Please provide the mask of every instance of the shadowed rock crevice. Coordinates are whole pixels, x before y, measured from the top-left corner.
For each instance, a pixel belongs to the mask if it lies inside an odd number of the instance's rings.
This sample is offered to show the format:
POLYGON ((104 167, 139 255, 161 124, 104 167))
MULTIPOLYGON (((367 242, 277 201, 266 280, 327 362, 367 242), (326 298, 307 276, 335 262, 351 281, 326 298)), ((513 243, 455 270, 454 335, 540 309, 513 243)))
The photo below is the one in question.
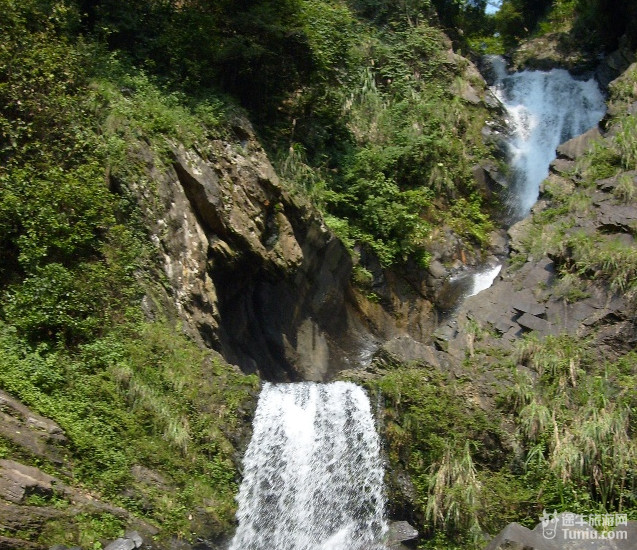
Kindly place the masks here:
MULTIPOLYGON (((221 352, 225 359, 240 366, 246 372, 257 372, 266 380, 324 380, 360 361, 360 357, 379 340, 386 322, 369 322, 368 315, 350 284, 352 259, 342 242, 326 228, 319 213, 304 198, 290 193, 281 185, 266 155, 246 122, 245 138, 241 143, 214 141, 206 152, 196 152, 176 145, 172 147, 169 166, 159 162, 154 151, 141 142, 137 154, 157 187, 152 197, 142 186, 131 189, 151 227, 151 237, 160 252, 159 264, 168 283, 161 289, 149 293, 144 302, 149 317, 165 314, 167 304, 187 333, 200 342, 221 352)), ((391 315, 382 310, 373 314, 377 318, 391 315)))

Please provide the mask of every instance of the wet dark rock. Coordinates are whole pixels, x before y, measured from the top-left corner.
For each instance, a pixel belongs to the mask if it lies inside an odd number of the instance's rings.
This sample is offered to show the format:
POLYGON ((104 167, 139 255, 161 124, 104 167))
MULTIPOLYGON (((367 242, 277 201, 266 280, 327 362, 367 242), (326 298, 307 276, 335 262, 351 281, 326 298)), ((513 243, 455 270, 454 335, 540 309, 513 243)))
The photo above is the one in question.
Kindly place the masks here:
POLYGON ((602 88, 608 88, 612 81, 619 77, 635 60, 635 54, 631 49, 624 46, 619 48, 605 57, 598 66, 595 73, 596 78, 602 88))
POLYGON ((486 196, 497 195, 502 193, 504 189, 508 188, 509 183, 507 179, 499 170, 496 164, 491 161, 483 161, 482 163, 475 165, 472 169, 472 173, 477 186, 486 196))
POLYGON ((393 549, 400 548, 400 543, 416 539, 419 535, 418 531, 406 521, 392 521, 389 526, 388 540, 387 541, 389 548, 393 549))
POLYGON ((503 159, 507 158, 509 151, 509 145, 507 141, 507 134, 504 126, 497 123, 492 123, 484 126, 481 131, 481 135, 484 143, 494 148, 495 153, 498 155, 498 158, 503 159))

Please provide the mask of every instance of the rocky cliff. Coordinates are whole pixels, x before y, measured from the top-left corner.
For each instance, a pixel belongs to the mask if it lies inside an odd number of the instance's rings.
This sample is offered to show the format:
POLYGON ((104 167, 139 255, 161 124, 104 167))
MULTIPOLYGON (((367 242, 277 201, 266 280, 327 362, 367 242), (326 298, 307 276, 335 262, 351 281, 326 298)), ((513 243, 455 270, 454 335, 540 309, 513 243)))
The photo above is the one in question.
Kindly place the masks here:
POLYGON ((327 380, 339 371, 365 363, 384 340, 406 334, 419 341, 428 339, 436 324, 435 302, 437 293, 449 271, 441 262, 457 267, 463 265, 461 258, 476 263, 478 256, 475 251, 464 251, 462 243, 448 228, 441 232, 432 248, 435 257, 429 268, 383 269, 373 255, 362 256, 373 275, 371 300, 351 283, 352 255, 323 222, 321 214, 306 198, 283 187, 247 120, 238 117, 232 125, 233 138, 208 142, 205 150, 193 150, 173 143, 168 159, 160 159, 149 145, 141 141, 130 155, 143 165, 147 183, 124 185, 114 178, 110 186, 133 195, 140 206, 158 252, 166 292, 151 293, 143 300, 148 315, 152 317, 174 309, 186 332, 203 345, 219 351, 228 362, 239 365, 246 373, 258 372, 266 380, 327 380))
POLYGON ((206 151, 187 150, 175 143, 166 162, 160 162, 149 147, 142 143, 136 152, 156 189, 151 192, 142 186, 130 189, 142 206, 153 240, 161 254, 160 263, 167 282, 166 296, 147 296, 145 302, 149 315, 160 314, 163 301, 174 306, 185 330, 203 345, 217 349, 229 362, 237 364, 246 372, 257 372, 267 380, 320 380, 327 376, 329 369, 337 369, 355 360, 373 337, 372 332, 363 326, 350 290, 349 281, 352 264, 349 254, 341 242, 327 229, 317 211, 303 198, 284 189, 247 121, 238 119, 232 127, 236 140, 210 142, 206 151))

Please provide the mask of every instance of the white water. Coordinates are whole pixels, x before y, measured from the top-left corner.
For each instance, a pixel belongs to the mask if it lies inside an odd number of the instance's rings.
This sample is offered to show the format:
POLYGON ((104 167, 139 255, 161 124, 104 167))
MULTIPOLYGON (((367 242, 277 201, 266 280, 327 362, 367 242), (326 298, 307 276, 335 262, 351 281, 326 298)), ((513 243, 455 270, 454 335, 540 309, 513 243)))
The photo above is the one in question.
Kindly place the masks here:
MULTIPOLYGON (((514 223, 526 217, 538 197, 540 184, 548 176, 550 163, 555 157, 558 145, 584 132, 597 124, 604 114, 606 108, 603 96, 595 80, 577 80, 564 70, 555 69, 549 72, 525 71, 509 74, 504 60, 501 56, 486 56, 495 77, 495 82, 491 89, 506 109, 508 126, 512 136, 508 141, 512 174, 507 203, 510 221, 514 223)), ((463 298, 472 296, 490 287, 500 271, 501 265, 482 269, 470 275, 470 283, 463 298)))
POLYGON ((537 199, 540 184, 548 175, 549 164, 554 159, 557 146, 595 126, 605 113, 605 101, 595 80, 576 80, 565 70, 557 69, 547 72, 529 71, 507 74, 504 60, 497 56, 491 56, 490 61, 497 78, 492 90, 506 108, 512 137, 510 141, 511 163, 513 178, 509 200, 509 206, 513 222, 526 217, 537 199))
POLYGON ((260 396, 253 424, 253 435, 244 458, 244 477, 238 496, 238 527, 229 550, 368 550, 383 548, 379 544, 387 530, 384 514, 383 469, 380 457, 380 442, 376 431, 368 397, 361 388, 351 383, 337 382, 328 384, 303 383, 295 384, 265 384, 260 396))
POLYGON ((467 297, 473 296, 484 290, 488 289, 493 283, 495 279, 501 270, 501 264, 488 268, 473 274, 472 288, 467 295, 467 297))

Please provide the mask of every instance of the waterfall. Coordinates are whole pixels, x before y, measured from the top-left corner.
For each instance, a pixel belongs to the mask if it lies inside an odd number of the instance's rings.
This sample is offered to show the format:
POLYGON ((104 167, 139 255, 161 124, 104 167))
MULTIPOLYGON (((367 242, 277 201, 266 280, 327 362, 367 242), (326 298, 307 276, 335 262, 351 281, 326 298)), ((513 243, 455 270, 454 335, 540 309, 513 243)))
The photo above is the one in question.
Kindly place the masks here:
MULTIPOLYGON (((603 95, 594 79, 584 80, 575 78, 565 70, 555 69, 547 72, 535 71, 508 72, 505 60, 500 56, 484 56, 493 84, 490 88, 505 107, 510 136, 507 142, 510 156, 511 180, 507 202, 510 224, 525 218, 538 197, 540 183, 549 176, 549 164, 554 158, 558 145, 584 132, 597 124, 604 114, 606 107, 603 95)), ((455 304, 490 287, 500 271, 501 264, 480 267, 474 271, 460 273, 446 283, 445 292, 454 299, 455 304)))
POLYGON ((380 457, 380 441, 376 432, 368 397, 361 388, 352 383, 337 382, 328 384, 305 383, 291 384, 264 384, 257 407, 253 424, 253 435, 244 458, 244 477, 238 496, 238 527, 229 550, 367 550, 383 548, 380 543, 387 530, 384 514, 383 469, 380 457))
POLYGON ((473 274, 472 287, 467 296, 468 297, 473 296, 490 287, 501 270, 502 264, 497 264, 497 265, 489 267, 481 271, 479 271, 473 274))
POLYGON ((595 80, 578 80, 562 69, 555 69, 547 72, 535 71, 525 71, 507 74, 504 60, 498 56, 489 56, 495 83, 492 90, 505 107, 512 136, 509 143, 511 156, 512 181, 508 204, 512 221, 518 221, 526 216, 537 199, 540 184, 548 175, 549 164, 555 157, 555 151, 558 145, 584 132, 597 124, 605 112, 604 98, 595 80))

